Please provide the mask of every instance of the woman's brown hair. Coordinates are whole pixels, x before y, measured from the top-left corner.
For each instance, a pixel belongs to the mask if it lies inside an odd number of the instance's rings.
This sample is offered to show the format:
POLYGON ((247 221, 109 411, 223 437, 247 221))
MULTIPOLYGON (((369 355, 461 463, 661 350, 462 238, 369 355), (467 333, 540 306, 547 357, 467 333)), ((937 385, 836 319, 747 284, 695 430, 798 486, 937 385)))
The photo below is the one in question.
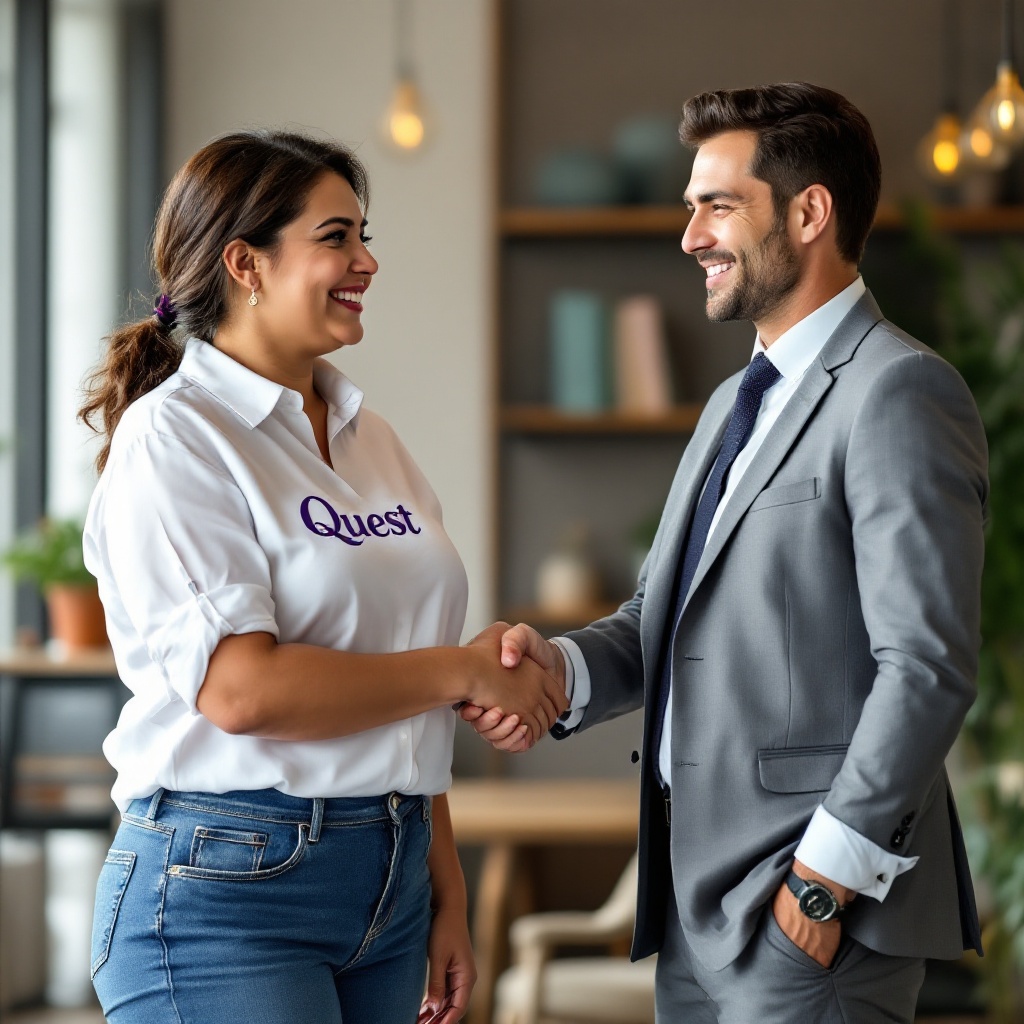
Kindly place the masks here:
POLYGON ((351 185, 364 210, 370 196, 365 171, 354 155, 342 146, 295 133, 257 129, 222 135, 197 152, 176 174, 165 192, 155 223, 152 250, 152 265, 161 295, 154 315, 112 331, 104 358, 89 380, 79 418, 105 437, 96 465, 101 472, 108 458, 112 434, 124 412, 133 401, 165 381, 178 367, 184 350, 176 335, 192 336, 209 342, 226 315, 230 279, 222 260, 223 248, 234 239, 241 239, 254 248, 273 252, 282 230, 300 214, 314 185, 325 172, 337 173, 351 185))

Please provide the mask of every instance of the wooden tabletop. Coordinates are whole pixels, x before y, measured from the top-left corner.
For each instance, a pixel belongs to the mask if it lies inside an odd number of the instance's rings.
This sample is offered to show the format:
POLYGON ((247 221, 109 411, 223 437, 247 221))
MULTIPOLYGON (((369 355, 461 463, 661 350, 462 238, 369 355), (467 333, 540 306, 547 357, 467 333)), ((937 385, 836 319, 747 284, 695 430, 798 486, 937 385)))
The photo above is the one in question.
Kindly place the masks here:
POLYGON ((117 672, 113 654, 109 647, 81 649, 63 652, 40 646, 15 648, 0 651, 0 673, 28 677, 84 677, 99 678, 116 676, 117 672))
POLYGON ((570 780, 457 779, 447 795, 457 842, 471 844, 505 842, 523 845, 550 845, 593 842, 634 842, 637 836, 639 816, 639 783, 631 780, 589 779, 570 780))

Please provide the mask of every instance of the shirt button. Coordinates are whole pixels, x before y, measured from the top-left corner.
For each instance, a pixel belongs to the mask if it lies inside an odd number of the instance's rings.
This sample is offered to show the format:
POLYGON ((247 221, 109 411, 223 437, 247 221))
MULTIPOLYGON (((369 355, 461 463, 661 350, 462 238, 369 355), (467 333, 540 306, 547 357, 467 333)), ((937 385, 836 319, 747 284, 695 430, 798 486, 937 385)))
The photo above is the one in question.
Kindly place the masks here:
POLYGON ((402 741, 408 741, 409 737, 408 731, 404 729, 400 731, 399 736, 402 741))

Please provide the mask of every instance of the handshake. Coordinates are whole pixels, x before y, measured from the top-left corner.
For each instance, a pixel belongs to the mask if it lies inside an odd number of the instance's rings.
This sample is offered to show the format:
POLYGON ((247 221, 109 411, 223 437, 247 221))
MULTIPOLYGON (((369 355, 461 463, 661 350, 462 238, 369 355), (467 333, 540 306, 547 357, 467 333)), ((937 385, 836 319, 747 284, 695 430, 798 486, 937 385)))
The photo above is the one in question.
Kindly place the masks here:
POLYGON ((469 722, 480 736, 498 749, 510 752, 525 751, 535 744, 551 727, 568 706, 565 690, 565 669, 562 652, 525 623, 511 628, 507 623, 497 622, 488 627, 461 649, 471 661, 469 697, 455 706, 463 720, 469 722))

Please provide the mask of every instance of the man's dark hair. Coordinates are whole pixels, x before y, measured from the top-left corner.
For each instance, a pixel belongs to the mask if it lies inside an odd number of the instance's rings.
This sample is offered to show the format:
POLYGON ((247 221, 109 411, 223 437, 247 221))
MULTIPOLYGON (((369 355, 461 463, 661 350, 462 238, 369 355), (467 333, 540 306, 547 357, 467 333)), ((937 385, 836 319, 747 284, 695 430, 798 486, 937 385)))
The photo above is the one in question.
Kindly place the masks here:
POLYGON ((750 169, 754 176, 770 185, 776 217, 784 217, 791 198, 812 184, 822 184, 832 195, 836 220, 836 239, 841 256, 858 264, 876 212, 881 185, 881 163, 875 139, 867 119, 853 104, 836 92, 807 83, 783 83, 761 87, 704 93, 685 101, 679 131, 682 144, 694 149, 723 132, 739 130, 755 132, 757 142, 750 169))

